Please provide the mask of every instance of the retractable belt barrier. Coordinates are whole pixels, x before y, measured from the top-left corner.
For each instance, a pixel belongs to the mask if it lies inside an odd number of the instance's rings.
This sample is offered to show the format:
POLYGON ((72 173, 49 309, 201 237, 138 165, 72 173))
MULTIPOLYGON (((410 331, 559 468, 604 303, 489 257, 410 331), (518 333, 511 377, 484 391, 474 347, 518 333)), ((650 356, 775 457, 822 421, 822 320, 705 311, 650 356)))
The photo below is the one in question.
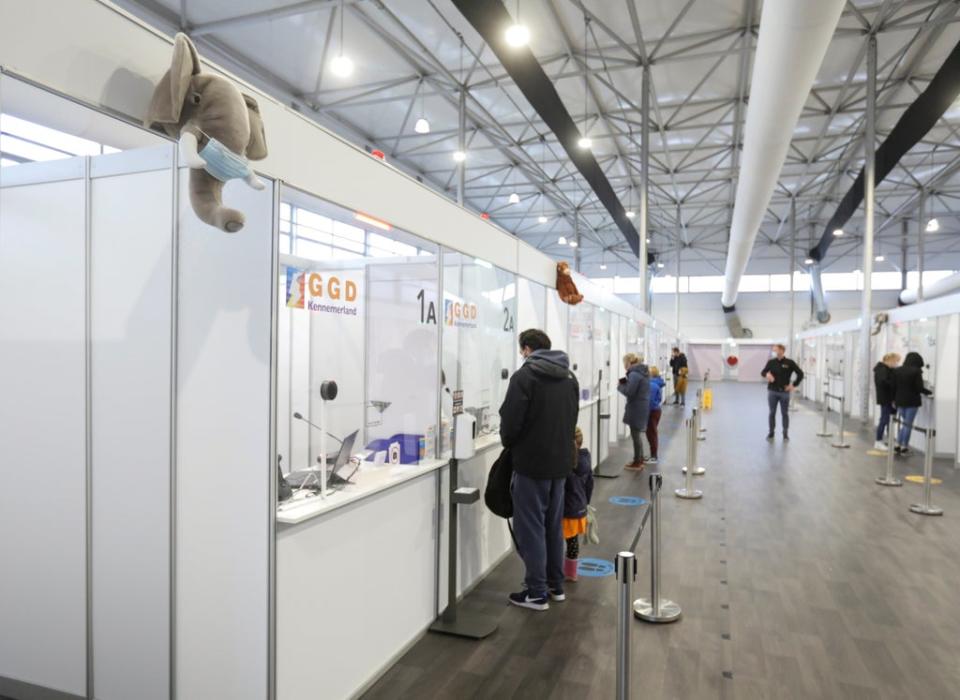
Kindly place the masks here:
MULTIPOLYGON (((932 470, 936 432, 935 428, 911 425, 911 430, 925 435, 922 503, 909 505, 910 511, 921 515, 941 516, 944 512, 942 508, 932 505, 932 487, 933 483, 932 470)), ((895 438, 894 425, 906 425, 898 416, 892 414, 888 421, 888 439, 886 469, 885 475, 874 479, 878 485, 898 487, 903 485, 903 481, 893 476, 893 471, 895 438)))
POLYGON ((845 397, 842 395, 835 395, 828 392, 826 388, 829 386, 829 379, 824 382, 825 389, 823 395, 822 422, 821 432, 816 435, 820 437, 829 437, 833 435, 828 431, 827 416, 829 400, 832 399, 840 402, 839 421, 839 431, 838 442, 832 443, 832 447, 845 449, 851 446, 845 442, 845 397))
POLYGON ((695 407, 691 413, 691 417, 684 421, 687 428, 687 441, 686 464, 681 470, 685 477, 685 484, 683 488, 676 489, 674 493, 677 497, 687 499, 699 499, 703 497, 703 492, 693 487, 693 477, 705 474, 706 468, 698 465, 699 437, 699 420, 700 412, 695 407))

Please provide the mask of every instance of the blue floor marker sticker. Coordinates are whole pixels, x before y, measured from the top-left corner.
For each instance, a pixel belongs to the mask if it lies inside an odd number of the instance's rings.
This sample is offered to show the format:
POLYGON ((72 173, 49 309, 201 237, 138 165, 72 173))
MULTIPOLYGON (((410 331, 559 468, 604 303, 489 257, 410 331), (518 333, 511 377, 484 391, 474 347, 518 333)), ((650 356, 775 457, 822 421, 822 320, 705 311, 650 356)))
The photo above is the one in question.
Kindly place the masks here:
POLYGON ((578 565, 578 575, 586 577, 602 577, 613 576, 615 567, 612 562, 605 560, 593 558, 580 558, 578 565))
POLYGON ((639 506, 648 502, 644 499, 639 497, 629 496, 613 496, 608 500, 611 504, 623 506, 639 506))

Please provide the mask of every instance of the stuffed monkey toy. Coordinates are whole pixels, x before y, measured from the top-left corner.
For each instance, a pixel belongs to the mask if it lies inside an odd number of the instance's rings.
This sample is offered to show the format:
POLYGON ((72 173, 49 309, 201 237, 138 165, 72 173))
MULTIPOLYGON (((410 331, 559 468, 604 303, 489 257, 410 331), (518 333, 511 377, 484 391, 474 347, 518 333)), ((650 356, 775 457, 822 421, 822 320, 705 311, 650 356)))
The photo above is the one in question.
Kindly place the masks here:
POLYGON ((569 264, 565 262, 561 262, 557 264, 557 277, 556 286, 560 299, 564 302, 570 305, 577 305, 585 298, 580 294, 572 277, 569 264))
POLYGON ((178 33, 175 38, 172 64, 156 86, 144 123, 147 128, 158 126, 170 136, 179 138, 180 163, 190 168, 190 200, 195 213, 205 223, 230 233, 240 231, 246 219, 241 212, 222 206, 223 183, 231 179, 242 179, 254 189, 262 190, 265 186, 249 166, 247 159, 260 160, 267 156, 264 128, 257 102, 251 97, 242 93, 232 81, 222 76, 202 73, 198 53, 186 34, 178 33))

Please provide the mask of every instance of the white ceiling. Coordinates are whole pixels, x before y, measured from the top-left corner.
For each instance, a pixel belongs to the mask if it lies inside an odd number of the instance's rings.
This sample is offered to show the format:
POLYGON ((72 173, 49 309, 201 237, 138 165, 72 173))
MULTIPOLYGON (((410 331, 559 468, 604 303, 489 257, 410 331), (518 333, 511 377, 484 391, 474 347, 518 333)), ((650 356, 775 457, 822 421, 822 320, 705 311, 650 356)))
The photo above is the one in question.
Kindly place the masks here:
MULTIPOLYGON (((580 209, 582 271, 590 276, 630 275, 637 267, 622 236, 556 142, 539 119, 488 48, 449 0, 352 0, 344 4, 344 51, 357 65, 351 78, 336 78, 327 67, 339 50, 340 0, 121 0, 120 4, 168 32, 182 29, 193 35, 200 51, 358 144, 383 150, 392 163, 454 198, 459 88, 467 86, 467 160, 465 204, 555 257, 572 259, 574 250, 557 244, 558 236, 572 237, 575 209, 580 209), (429 119, 433 133, 418 136, 412 126, 421 113, 429 119), (520 194, 520 205, 506 202, 511 192, 520 194), (536 220, 542 211, 550 218, 545 225, 536 220)), ((648 59, 652 75, 651 180, 651 248, 672 272, 679 251, 683 274, 722 274, 736 182, 738 147, 749 98, 749 84, 762 2, 749 0, 521 0, 521 19, 531 28, 531 47, 582 129, 587 74, 586 124, 598 159, 626 207, 638 204, 641 64, 648 59), (591 19, 585 36, 584 8, 591 19)), ((789 195, 797 191, 797 260, 801 261, 862 166, 867 36, 872 27, 878 35, 878 138, 882 140, 960 40, 960 4, 955 0, 853 0, 849 1, 800 120, 747 273, 784 272, 789 268, 789 195)), ((928 207, 941 221, 940 233, 926 235, 927 267, 960 269, 960 158, 960 102, 878 187, 879 242, 886 259, 877 269, 893 269, 900 261, 904 217, 909 217, 910 268, 915 266, 918 185, 931 185, 928 207)), ((858 212, 828 254, 825 265, 832 272, 860 267, 858 248, 862 217, 858 212)), ((515 14, 517 0, 506 0, 506 7, 515 14)))

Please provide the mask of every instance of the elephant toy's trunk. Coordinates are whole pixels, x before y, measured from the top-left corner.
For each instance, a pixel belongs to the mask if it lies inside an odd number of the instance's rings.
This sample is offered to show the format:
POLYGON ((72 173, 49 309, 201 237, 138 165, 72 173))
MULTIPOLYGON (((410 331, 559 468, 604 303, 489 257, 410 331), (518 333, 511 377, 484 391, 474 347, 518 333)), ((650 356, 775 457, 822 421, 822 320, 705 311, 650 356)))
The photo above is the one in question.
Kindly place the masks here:
POLYGON ((222 194, 224 183, 212 176, 202 169, 190 169, 190 197, 192 206, 196 214, 203 222, 227 232, 233 233, 239 231, 244 226, 245 218, 240 211, 222 206, 222 194))

